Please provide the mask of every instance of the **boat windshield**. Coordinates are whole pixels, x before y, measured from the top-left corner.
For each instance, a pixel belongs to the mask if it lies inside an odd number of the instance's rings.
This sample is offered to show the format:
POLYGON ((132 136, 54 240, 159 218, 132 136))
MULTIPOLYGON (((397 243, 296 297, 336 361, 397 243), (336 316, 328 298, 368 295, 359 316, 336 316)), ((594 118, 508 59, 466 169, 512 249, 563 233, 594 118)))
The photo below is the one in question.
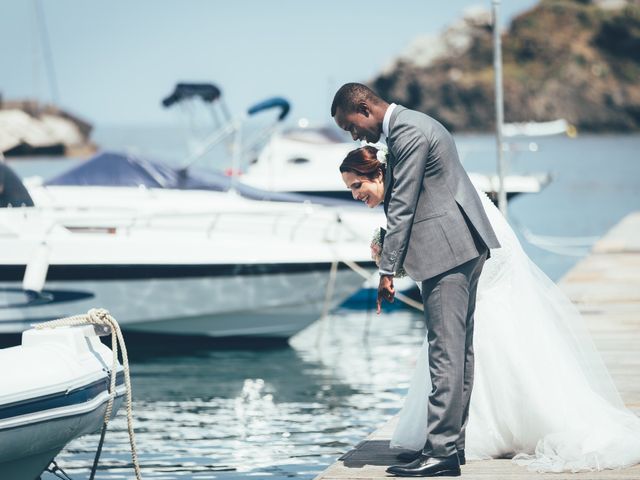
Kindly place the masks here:
POLYGON ((344 133, 336 128, 328 127, 322 127, 320 128, 292 128, 284 131, 282 135, 285 138, 301 142, 316 144, 338 144, 348 142, 351 140, 344 133))

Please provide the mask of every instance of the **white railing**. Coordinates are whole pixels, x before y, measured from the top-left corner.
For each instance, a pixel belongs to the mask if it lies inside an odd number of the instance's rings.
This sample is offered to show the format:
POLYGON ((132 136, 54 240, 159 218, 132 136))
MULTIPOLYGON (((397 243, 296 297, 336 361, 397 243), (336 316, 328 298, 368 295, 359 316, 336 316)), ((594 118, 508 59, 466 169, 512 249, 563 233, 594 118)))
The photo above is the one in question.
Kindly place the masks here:
POLYGON ((362 239, 361 235, 342 221, 338 212, 334 210, 320 211, 309 205, 301 204, 299 208, 255 210, 233 209, 222 211, 183 212, 177 211, 155 211, 141 212, 131 209, 104 207, 93 207, 89 210, 78 208, 23 207, 7 209, 8 216, 4 222, 0 222, 0 236, 7 234, 13 236, 21 234, 26 222, 31 225, 46 224, 49 234, 56 226, 63 227, 74 234, 93 233, 115 234, 130 236, 143 230, 157 232, 178 230, 185 233, 201 232, 207 238, 211 238, 218 233, 286 236, 290 242, 307 238, 321 239, 326 242, 344 241, 362 239), (20 221, 16 222, 17 218, 11 215, 19 216, 20 221))

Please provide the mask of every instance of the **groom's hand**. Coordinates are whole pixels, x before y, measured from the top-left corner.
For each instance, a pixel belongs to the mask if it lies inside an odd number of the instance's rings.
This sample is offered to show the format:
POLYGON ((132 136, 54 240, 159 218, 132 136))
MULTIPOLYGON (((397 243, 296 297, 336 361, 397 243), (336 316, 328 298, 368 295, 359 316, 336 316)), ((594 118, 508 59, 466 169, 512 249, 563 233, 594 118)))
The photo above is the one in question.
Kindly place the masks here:
POLYGON ((378 288, 377 303, 377 314, 381 313, 382 298, 391 303, 394 301, 395 290, 393 286, 393 275, 381 275, 378 288))

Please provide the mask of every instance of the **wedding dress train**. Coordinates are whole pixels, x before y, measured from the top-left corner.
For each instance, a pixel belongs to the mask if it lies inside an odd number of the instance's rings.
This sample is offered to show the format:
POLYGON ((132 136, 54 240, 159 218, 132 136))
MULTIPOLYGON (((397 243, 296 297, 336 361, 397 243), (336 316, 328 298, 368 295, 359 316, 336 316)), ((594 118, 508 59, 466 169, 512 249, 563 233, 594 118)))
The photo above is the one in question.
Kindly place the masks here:
MULTIPOLYGON (((475 355, 475 379, 466 436, 466 457, 476 459, 515 456, 513 461, 539 472, 581 471, 628 467, 640 462, 640 419, 626 409, 577 309, 562 292, 526 255, 512 229, 501 214, 483 193, 479 193, 488 216, 502 246, 492 251, 480 277, 476 305, 474 343, 475 355)), ((426 441, 428 394, 431 389, 428 366, 428 346, 426 339, 419 354, 409 390, 391 441, 392 448, 420 450, 426 441)))

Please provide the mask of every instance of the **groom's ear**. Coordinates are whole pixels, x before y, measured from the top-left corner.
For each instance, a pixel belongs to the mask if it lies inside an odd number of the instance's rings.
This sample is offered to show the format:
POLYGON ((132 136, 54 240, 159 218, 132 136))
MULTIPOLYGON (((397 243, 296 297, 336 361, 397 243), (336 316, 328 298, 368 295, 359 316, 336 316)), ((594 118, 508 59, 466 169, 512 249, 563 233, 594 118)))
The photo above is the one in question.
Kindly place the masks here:
POLYGON ((357 108, 357 112, 367 117, 371 114, 371 112, 367 103, 363 101, 362 101, 358 103, 357 108))

